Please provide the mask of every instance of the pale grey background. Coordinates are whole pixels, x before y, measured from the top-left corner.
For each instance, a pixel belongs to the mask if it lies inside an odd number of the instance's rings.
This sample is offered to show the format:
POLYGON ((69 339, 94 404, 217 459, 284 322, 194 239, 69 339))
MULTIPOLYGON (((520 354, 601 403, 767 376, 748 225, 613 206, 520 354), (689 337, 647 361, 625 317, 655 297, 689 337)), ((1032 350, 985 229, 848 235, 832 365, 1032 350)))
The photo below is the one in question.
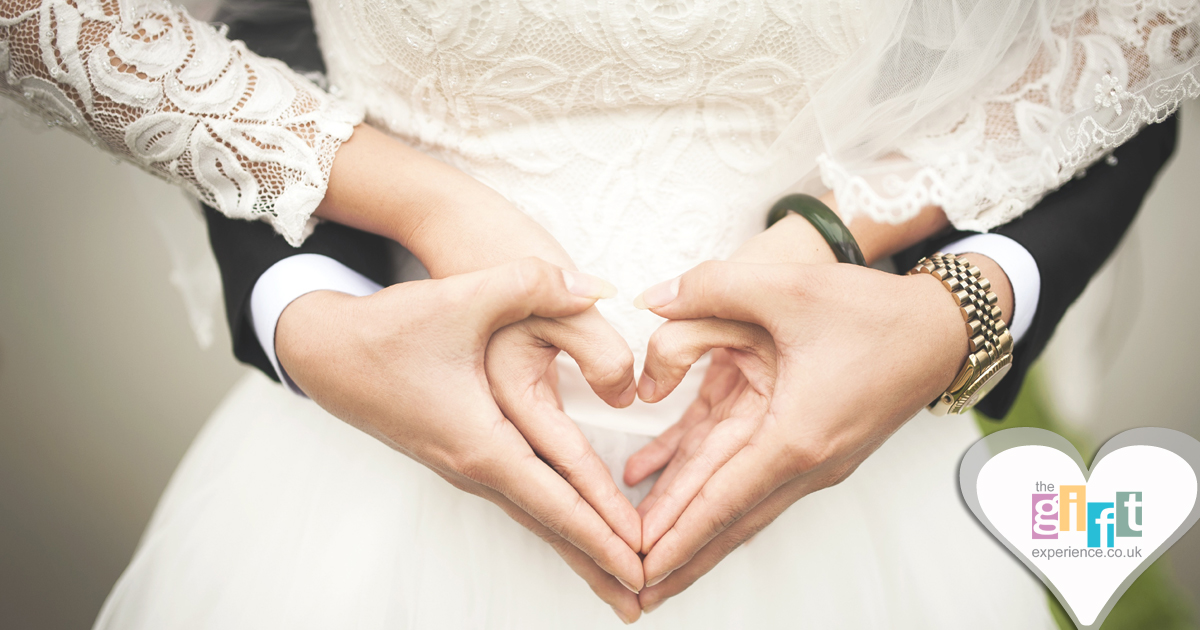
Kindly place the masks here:
MULTIPOLYGON (((206 417, 245 369, 233 361, 222 321, 212 350, 200 351, 181 300, 169 281, 170 261, 151 216, 186 203, 161 183, 59 131, 35 133, 11 119, 0 125, 0 622, 1 628, 66 629, 87 628, 130 555, 170 474, 206 417)), ((1050 360, 1069 376, 1052 384, 1063 413, 1101 438, 1128 427, 1148 425, 1178 428, 1200 438, 1200 390, 1197 275, 1200 263, 1200 103, 1186 105, 1179 153, 1156 187, 1118 261, 1075 318, 1080 332, 1063 340, 1050 360)), ((1200 533, 1193 531, 1177 545, 1173 565, 1194 597, 1200 593, 1200 533)))

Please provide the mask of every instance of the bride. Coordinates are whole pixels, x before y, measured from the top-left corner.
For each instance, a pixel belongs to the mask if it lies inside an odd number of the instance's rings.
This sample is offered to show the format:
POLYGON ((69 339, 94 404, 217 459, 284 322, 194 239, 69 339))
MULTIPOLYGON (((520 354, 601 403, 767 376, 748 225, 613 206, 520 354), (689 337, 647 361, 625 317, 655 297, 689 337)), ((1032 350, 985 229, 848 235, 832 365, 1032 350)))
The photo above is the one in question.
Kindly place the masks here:
MULTIPOLYGON (((96 628, 603 627, 640 618, 650 627, 1053 627, 1040 585, 962 510, 952 473, 963 450, 979 436, 969 416, 934 417, 922 409, 952 381, 968 348, 958 311, 928 274, 903 277, 838 263, 816 230, 794 214, 762 232, 770 202, 789 189, 822 194, 854 232, 868 261, 878 260, 946 225, 982 230, 1001 224, 1200 89, 1195 74, 1199 9, 1192 3, 700 1, 399 3, 317 0, 312 5, 333 89, 329 93, 167 4, 151 0, 0 0, 0 91, 57 125, 180 185, 230 217, 265 220, 295 245, 323 218, 392 237, 415 255, 434 280, 396 284, 364 298, 322 291, 299 297, 281 316, 274 336, 279 365, 309 400, 256 376, 246 378, 219 407, 179 467, 135 555, 98 617, 96 628)), ((999 268, 979 260, 985 276, 1003 284, 999 268)))

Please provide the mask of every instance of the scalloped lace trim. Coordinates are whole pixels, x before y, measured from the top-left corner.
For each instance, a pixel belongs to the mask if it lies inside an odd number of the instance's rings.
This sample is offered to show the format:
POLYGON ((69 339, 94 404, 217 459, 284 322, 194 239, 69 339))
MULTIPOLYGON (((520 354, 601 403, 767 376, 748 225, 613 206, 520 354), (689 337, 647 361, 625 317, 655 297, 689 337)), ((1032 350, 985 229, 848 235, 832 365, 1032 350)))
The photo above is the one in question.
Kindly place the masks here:
POLYGON ((1120 117, 1121 124, 1108 127, 1092 115, 1084 115, 1075 126, 1063 126, 1057 152, 1048 147, 1013 160, 1001 160, 987 145, 946 155, 927 163, 905 157, 893 169, 881 169, 878 175, 855 173, 823 152, 817 159, 823 183, 835 192, 844 219, 863 214, 878 222, 899 223, 911 219, 927 206, 941 206, 952 224, 961 230, 986 231, 1017 218, 1050 192, 1075 177, 1082 176, 1082 171, 1141 130, 1145 125, 1161 122, 1174 113, 1184 100, 1200 97, 1200 81, 1194 72, 1181 73, 1171 86, 1164 80, 1135 94, 1124 89, 1107 73, 1096 87, 1096 110, 1108 110, 1120 117), (1155 105, 1146 94, 1154 95, 1155 105))

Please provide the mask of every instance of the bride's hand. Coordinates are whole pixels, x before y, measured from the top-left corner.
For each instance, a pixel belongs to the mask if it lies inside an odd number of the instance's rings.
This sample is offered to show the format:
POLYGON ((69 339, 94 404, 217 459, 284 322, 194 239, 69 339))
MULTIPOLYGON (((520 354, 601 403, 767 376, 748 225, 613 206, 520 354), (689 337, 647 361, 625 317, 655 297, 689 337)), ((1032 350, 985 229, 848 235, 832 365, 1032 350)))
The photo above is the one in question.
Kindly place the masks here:
POLYGON ((496 405, 486 374, 485 353, 494 332, 529 317, 567 318, 584 313, 608 290, 604 282, 532 258, 486 270, 437 280, 401 283, 362 299, 332 292, 315 292, 295 300, 279 318, 276 343, 279 359, 295 383, 325 409, 434 470, 459 488, 490 500, 553 545, 574 569, 628 622, 638 617, 640 610, 635 594, 617 582, 618 577, 636 590, 644 584, 640 558, 571 485, 539 458, 520 431, 496 405))
MULTIPOLYGON (((802 496, 840 482, 899 427, 948 386, 967 353, 967 336, 958 310, 938 281, 929 275, 899 276, 844 264, 748 264, 711 262, 702 264, 677 279, 647 290, 643 299, 653 312, 670 319, 651 340, 644 375, 657 383, 650 401, 658 401, 675 387, 692 362, 710 348, 734 348, 733 360, 746 380, 744 389, 734 388, 716 414, 690 428, 699 432, 692 450, 646 512, 642 546, 649 549, 643 564, 648 586, 639 596, 647 611, 686 588, 802 496)), ((688 443, 687 428, 679 443, 688 443)))
MULTIPOLYGON (((557 370, 554 359, 563 350, 575 360, 598 396, 614 407, 622 408, 631 405, 636 394, 632 354, 624 340, 593 307, 581 313, 557 318, 531 317, 504 327, 492 336, 486 352, 486 372, 497 406, 520 432, 535 452, 556 470, 634 551, 641 548, 641 519, 633 506, 617 487, 610 472, 578 427, 563 411, 557 389, 557 370)), ((616 289, 611 289, 602 297, 612 297, 616 289)))

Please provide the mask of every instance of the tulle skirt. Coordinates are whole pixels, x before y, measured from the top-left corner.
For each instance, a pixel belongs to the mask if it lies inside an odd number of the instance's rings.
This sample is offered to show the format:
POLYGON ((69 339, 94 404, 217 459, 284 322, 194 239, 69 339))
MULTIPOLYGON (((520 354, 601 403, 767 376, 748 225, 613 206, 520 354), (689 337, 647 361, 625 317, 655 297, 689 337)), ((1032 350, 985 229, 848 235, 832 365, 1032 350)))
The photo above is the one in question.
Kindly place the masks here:
MULTIPOLYGON (((486 501, 457 490, 436 475, 254 372, 241 380, 209 420, 177 470, 131 562, 107 600, 94 627, 101 630, 173 630, 479 628, 615 628, 623 624, 551 548, 486 501)), ((1054 628, 1041 585, 968 514, 955 487, 958 458, 980 436, 970 417, 937 418, 924 413, 908 423, 844 483, 804 498, 686 591, 637 623, 643 628, 1054 628)), ((617 476, 625 458, 650 438, 585 425, 585 432, 617 476)))

